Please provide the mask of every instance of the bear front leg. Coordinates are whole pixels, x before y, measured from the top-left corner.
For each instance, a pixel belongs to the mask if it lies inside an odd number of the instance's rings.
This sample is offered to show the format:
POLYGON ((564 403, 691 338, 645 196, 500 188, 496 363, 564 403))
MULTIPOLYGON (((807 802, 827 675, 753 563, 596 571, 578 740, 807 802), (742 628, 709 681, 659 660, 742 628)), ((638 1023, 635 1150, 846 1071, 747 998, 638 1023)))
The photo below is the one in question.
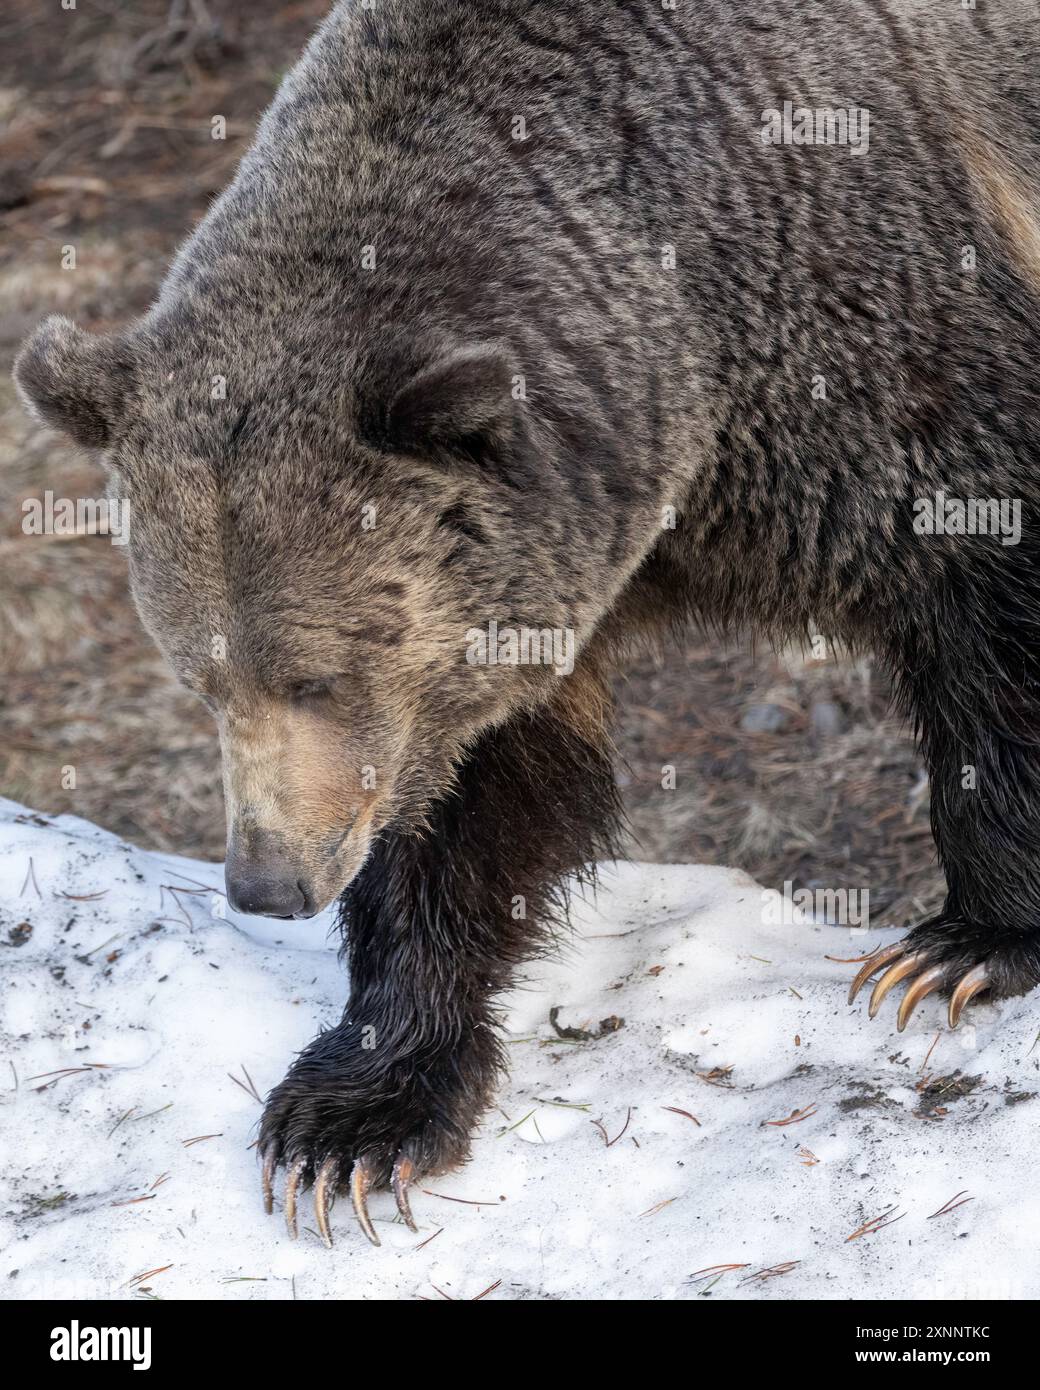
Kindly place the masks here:
POLYGON ((434 810, 423 834, 386 831, 340 903, 352 987, 343 1020, 308 1046, 267 1101, 260 1134, 265 1206, 271 1211, 276 1170, 287 1169, 285 1211, 290 1233, 296 1236, 298 1191, 313 1184, 318 1231, 331 1244, 329 1211, 337 1191, 349 1190, 358 1221, 371 1242, 379 1244, 365 1200, 370 1189, 392 1186, 401 1216, 413 1230, 408 1186, 417 1179, 456 1168, 468 1158, 473 1129, 492 1099, 505 1062, 496 1003, 518 965, 546 948, 552 923, 561 916, 561 880, 611 850, 620 812, 604 723, 609 705, 602 686, 578 668, 552 703, 535 713, 521 715, 480 737, 460 769, 457 787, 434 810))
POLYGON ((1016 628, 1003 617, 999 598, 979 588, 970 611, 946 615, 944 642, 939 630, 914 640, 915 660, 905 662, 903 686, 916 721, 930 777, 932 827, 949 891, 941 912, 913 928, 903 940, 874 954, 862 967, 850 987, 849 1002, 884 967, 872 993, 869 1012, 873 1019, 886 995, 901 981, 909 981, 896 1016, 901 1032, 919 1001, 936 990, 949 996, 948 1023, 956 1028, 966 1003, 985 990, 998 999, 1027 993, 1040 982, 1040 668, 1034 646, 1022 642, 1016 628))

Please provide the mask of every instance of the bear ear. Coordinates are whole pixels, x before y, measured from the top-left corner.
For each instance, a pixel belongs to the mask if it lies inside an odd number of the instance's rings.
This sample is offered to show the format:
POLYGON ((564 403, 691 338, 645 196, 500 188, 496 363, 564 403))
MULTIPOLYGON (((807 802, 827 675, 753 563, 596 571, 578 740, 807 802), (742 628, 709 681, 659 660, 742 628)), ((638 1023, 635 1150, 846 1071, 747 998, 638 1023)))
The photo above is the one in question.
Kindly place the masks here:
POLYGON ((474 344, 450 349, 382 391, 361 415, 360 423, 363 439, 377 449, 439 457, 446 454, 482 460, 495 455, 511 440, 515 421, 515 403, 511 395, 512 376, 507 356, 498 344, 474 344))
POLYGON ((123 338, 88 335, 63 316, 53 315, 46 319, 24 345, 14 365, 15 384, 30 414, 45 425, 58 429, 83 446, 101 449, 111 442, 122 418, 132 372, 130 355, 123 338))

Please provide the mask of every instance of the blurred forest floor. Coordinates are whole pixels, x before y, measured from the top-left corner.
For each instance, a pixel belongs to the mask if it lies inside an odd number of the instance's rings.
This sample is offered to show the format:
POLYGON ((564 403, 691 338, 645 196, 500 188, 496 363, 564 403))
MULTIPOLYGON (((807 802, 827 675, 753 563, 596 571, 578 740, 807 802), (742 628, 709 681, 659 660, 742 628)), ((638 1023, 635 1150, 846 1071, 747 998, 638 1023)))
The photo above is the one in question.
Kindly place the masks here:
MULTIPOLYGON (((147 308, 175 246, 227 181, 264 106, 327 6, 326 0, 138 0, 132 8, 110 0, 80 0, 76 10, 9 0, 0 23, 0 589, 0 793, 47 812, 72 811, 147 847, 222 860, 224 839, 218 748, 206 710, 177 687, 138 623, 127 589, 124 552, 101 537, 23 536, 22 501, 51 489, 56 497, 102 497, 100 468, 65 442, 28 422, 16 398, 9 370, 19 341, 47 311, 64 311, 92 332, 114 328, 147 308), (60 269, 61 247, 76 246, 76 270, 60 269), (227 140, 210 137, 214 114, 227 118, 227 140), (76 789, 63 790, 63 768, 76 768, 76 789)), ((814 662, 691 634, 685 644, 638 663, 620 683, 618 742, 635 858, 738 865, 771 887, 869 888, 874 923, 902 924, 942 900, 929 826, 927 788, 908 730, 890 710, 888 682, 870 663, 814 662), (675 767, 675 788, 662 787, 665 767, 675 767)))

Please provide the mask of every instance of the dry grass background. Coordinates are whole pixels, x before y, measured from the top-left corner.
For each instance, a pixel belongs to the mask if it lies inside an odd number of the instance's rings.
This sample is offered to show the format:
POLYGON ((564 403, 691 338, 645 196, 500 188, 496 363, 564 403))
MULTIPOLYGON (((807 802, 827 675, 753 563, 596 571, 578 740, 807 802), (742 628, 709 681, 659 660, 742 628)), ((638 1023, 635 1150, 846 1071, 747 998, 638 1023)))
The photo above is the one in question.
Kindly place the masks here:
MULTIPOLYGON (((0 792, 43 811, 77 813, 147 846, 222 859, 223 825, 216 739, 206 712, 176 687, 138 625, 127 591, 124 553, 103 538, 26 537, 21 532, 22 502, 47 490, 71 498, 102 496, 99 466, 24 418, 10 380, 10 365, 19 340, 44 313, 60 309, 93 331, 110 328, 145 309, 176 243, 226 181, 277 81, 326 7, 326 0, 139 0, 133 7, 82 0, 76 12, 25 0, 7 0, 0 31, 0 508, 0 792), (227 117, 228 140, 211 140, 212 115, 227 117), (61 247, 76 246, 76 271, 60 270, 61 247), (75 768, 76 789, 63 788, 63 771, 75 768)), ((890 714, 887 682, 867 661, 846 667, 730 647, 692 635, 685 646, 638 665, 620 685, 619 743, 635 853, 650 859, 738 864, 769 885, 869 888, 874 919, 900 923, 937 903, 941 886, 928 829, 926 788, 906 729, 890 714), (741 722, 755 704, 768 704, 779 730, 750 733, 741 722), (676 767, 675 790, 661 789, 663 766, 676 767)))

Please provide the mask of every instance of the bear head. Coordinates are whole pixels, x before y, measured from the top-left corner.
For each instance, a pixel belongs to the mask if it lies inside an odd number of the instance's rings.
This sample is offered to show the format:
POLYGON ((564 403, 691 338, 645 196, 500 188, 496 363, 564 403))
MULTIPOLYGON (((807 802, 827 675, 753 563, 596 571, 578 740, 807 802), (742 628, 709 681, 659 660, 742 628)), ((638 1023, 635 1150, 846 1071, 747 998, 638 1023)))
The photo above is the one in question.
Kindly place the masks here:
POLYGON ((564 672, 552 664, 497 660, 474 639, 493 625, 572 633, 579 647, 605 606, 590 570, 595 543, 575 545, 561 469, 559 425, 525 410, 507 346, 445 330, 322 331, 292 315, 280 321, 259 304, 247 325, 230 320, 218 286, 205 299, 168 299, 126 332, 93 337, 59 316, 47 319, 23 349, 16 366, 17 387, 35 417, 102 455, 112 492, 129 506, 129 577, 140 616, 177 675, 211 709, 220 731, 228 828, 227 879, 231 906, 275 917, 309 917, 344 890, 382 832, 420 831, 434 799, 450 794, 456 766, 480 731, 548 698, 564 672))

